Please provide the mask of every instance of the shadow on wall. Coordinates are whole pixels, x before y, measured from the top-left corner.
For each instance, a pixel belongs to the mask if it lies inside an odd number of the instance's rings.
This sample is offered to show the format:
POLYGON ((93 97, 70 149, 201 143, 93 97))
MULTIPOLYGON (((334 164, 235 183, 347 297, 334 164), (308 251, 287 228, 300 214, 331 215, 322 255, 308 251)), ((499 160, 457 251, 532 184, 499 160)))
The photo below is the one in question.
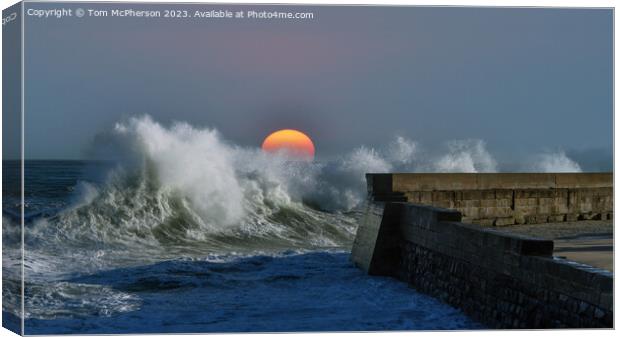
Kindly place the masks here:
POLYGON ((457 211, 400 202, 376 202, 371 199, 359 226, 351 256, 354 263, 370 274, 397 277, 421 292, 426 293, 463 310, 469 316, 494 328, 525 329, 552 328, 613 328, 613 274, 607 271, 553 257, 553 241, 502 233, 496 230, 459 222, 462 215, 457 211))

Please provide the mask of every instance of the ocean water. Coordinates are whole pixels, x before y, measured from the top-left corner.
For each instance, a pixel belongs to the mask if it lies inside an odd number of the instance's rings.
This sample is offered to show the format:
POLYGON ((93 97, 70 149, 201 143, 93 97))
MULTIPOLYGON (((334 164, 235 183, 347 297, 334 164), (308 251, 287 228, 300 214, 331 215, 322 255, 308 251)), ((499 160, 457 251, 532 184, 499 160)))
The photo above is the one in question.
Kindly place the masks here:
MULTIPOLYGON (((25 161, 25 334, 199 332, 263 332, 482 329, 458 310, 422 294, 391 278, 367 276, 350 262, 349 254, 360 214, 356 208, 364 198, 364 173, 377 164, 361 153, 340 163, 294 162, 223 142, 216 130, 196 129, 184 124, 167 129, 145 117, 117 125, 112 137, 119 146, 117 160, 108 162, 82 161, 25 161)), ((19 210, 19 188, 10 175, 13 162, 5 161, 3 201, 3 318, 11 323, 19 313, 20 253, 19 210)))

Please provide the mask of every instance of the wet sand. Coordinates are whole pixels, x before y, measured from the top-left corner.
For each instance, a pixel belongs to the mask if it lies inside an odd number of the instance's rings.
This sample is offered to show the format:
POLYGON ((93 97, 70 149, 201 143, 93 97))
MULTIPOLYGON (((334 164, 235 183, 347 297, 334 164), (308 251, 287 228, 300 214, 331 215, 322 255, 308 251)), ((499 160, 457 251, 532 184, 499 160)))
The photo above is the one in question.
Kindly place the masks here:
POLYGON ((554 240, 554 255, 560 257, 608 270, 613 272, 613 221, 579 221, 577 222, 549 223, 544 224, 518 225, 503 227, 495 227, 494 229, 513 233, 554 240))

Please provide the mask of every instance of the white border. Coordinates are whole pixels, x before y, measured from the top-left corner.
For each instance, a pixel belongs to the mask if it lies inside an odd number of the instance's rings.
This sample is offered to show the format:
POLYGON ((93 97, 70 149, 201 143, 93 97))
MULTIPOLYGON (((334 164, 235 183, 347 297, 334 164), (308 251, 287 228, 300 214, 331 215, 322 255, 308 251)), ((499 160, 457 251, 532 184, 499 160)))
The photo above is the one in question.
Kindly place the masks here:
MULTIPOLYGON (((388 6, 392 5, 411 6, 470 6, 493 7, 585 7, 616 8, 616 1, 610 0, 593 0, 589 1, 577 0, 542 0, 538 1, 508 0, 449 0, 445 1, 427 0, 288 0, 280 3, 291 4, 322 5, 369 5, 388 6)), ((525 334, 535 336, 580 336, 585 333, 606 336, 616 335, 614 330, 557 330, 545 331, 485 330, 487 331, 435 332, 390 332, 372 333, 372 336, 411 336, 448 336, 480 334, 489 335, 499 333, 504 336, 521 336, 525 334)), ((615 65, 618 59, 615 49, 618 29, 615 23, 615 12, 614 15, 614 97, 613 101, 614 111, 614 169, 618 160, 615 150, 617 146, 615 134, 616 125, 615 112, 615 103, 618 93, 615 83, 617 72, 615 65)), ((234 0, 222 1, 213 0, 204 2, 194 1, 188 2, 197 3, 215 3, 228 4, 232 3, 251 4, 275 4, 274 0, 234 0)), ((115 2, 120 3, 124 2, 143 3, 187 3, 188 1, 169 1, 162 0, 140 1, 62 1, 28 0, 25 2, 115 2)), ((360 336, 362 333, 297 333, 296 335, 341 337, 360 336)), ((131 336, 162 336, 166 337, 175 336, 200 335, 209 336, 230 336, 230 334, 135 334, 131 336)), ((22 158, 24 157, 24 121, 23 117, 24 109, 24 81, 22 80, 22 158)), ((17 2, 13 0, 0 0, 3 10, 17 2)), ((243 336, 279 336, 292 334, 243 334, 243 336)), ((5 329, 0 329, 0 336, 15 336, 11 332, 5 329)), ((619 200, 620 192, 614 188, 614 200, 619 200)), ((614 258, 614 268, 618 271, 618 261, 614 258)), ((23 295, 23 281, 24 270, 22 262, 22 297, 23 295)), ((24 236, 22 231, 22 260, 23 258, 24 236)), ((618 314, 615 313, 615 323, 619 325, 618 314)), ((22 166, 22 201, 23 197, 23 164, 22 166)), ((24 34, 22 34, 22 57, 23 58, 23 44, 24 34)), ((2 39, 0 35, 0 55, 2 54, 1 45, 2 39)), ((24 68, 22 63, 22 79, 24 74, 24 68)), ((616 186, 616 178, 614 174, 614 186, 616 186)), ((22 33, 24 26, 24 20, 22 20, 22 33)), ((22 301, 22 313, 25 308, 22 301)), ((618 214, 615 206, 614 213, 618 214)), ((0 131, 2 123, 0 117, 0 131)), ((85 335, 70 335, 74 336, 87 336, 85 335)), ((0 83, 0 92, 3 87, 0 83)), ((0 149, 2 140, 0 136, 0 149)), ((0 176, 0 189, 2 185, 0 176)), ((24 211, 22 207, 22 220, 24 211)))

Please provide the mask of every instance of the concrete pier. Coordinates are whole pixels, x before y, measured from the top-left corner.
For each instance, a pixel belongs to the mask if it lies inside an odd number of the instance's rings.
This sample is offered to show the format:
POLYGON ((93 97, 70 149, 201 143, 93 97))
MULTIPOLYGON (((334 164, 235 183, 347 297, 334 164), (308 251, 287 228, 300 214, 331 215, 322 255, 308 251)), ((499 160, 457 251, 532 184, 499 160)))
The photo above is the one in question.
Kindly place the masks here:
POLYGON ((561 216, 564 221, 574 216, 585 218, 612 217, 611 174, 563 174, 481 175, 390 174, 386 175, 368 175, 369 196, 364 216, 360 222, 351 257, 355 264, 370 274, 396 277, 420 291, 461 309, 471 317, 493 328, 613 328, 613 272, 553 255, 557 251, 553 239, 530 236, 469 223, 459 209, 435 207, 443 203, 466 208, 490 208, 482 213, 486 216, 475 220, 493 219, 492 224, 497 225, 497 217, 507 206, 514 218, 517 211, 532 221, 547 221, 561 216), (516 206, 528 203, 521 199, 536 199, 536 207, 532 206, 516 206), (424 200, 433 206, 416 204, 415 200, 424 200), (475 206, 468 204, 463 201, 473 201, 475 206))

